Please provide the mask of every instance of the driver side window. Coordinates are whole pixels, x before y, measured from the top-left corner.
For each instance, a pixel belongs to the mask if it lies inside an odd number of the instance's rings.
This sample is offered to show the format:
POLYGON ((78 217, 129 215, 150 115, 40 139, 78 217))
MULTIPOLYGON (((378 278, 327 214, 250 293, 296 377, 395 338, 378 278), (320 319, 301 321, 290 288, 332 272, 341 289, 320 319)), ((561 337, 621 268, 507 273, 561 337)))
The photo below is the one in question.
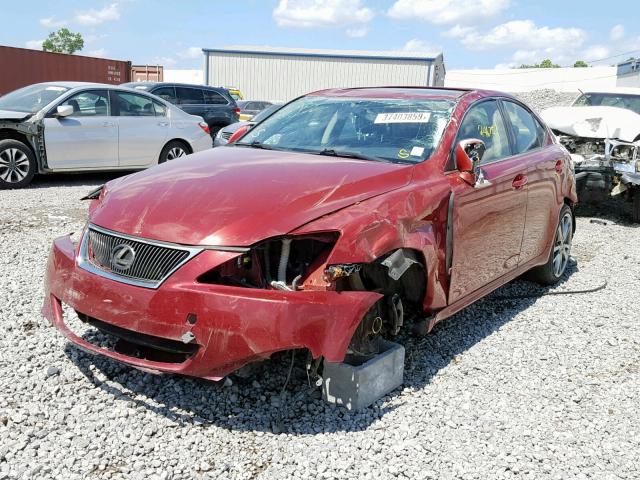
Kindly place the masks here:
POLYGON ((511 155, 509 141, 502 115, 495 100, 488 100, 472 106, 467 112, 460 126, 455 144, 462 140, 469 139, 480 139, 485 143, 486 149, 482 159, 481 164, 490 163, 507 157, 511 155))
POLYGON ((61 106, 70 106, 73 108, 73 112, 70 117, 106 116, 110 116, 110 109, 108 93, 106 90, 92 90, 88 91, 84 91, 72 96, 61 104, 61 106))

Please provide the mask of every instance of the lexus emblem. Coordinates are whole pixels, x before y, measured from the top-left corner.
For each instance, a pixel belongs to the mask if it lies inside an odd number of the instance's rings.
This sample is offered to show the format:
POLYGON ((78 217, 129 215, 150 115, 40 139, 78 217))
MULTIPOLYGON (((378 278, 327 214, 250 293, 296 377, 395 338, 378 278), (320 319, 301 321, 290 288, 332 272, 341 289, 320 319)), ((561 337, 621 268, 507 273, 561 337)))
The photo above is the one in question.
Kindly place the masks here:
POLYGON ((119 244, 114 247, 111 252, 111 268, 119 270, 126 270, 130 268, 133 264, 135 259, 135 253, 134 249, 130 246, 126 244, 119 244))

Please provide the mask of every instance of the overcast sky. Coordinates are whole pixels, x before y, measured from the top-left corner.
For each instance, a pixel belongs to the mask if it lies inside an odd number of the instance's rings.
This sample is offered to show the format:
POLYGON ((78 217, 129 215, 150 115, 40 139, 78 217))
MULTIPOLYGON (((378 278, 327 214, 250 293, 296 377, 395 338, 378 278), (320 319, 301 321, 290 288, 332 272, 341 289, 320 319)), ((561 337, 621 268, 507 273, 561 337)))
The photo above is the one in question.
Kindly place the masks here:
POLYGON ((168 68, 202 68, 202 49, 231 45, 265 45, 269 46, 365 50, 404 50, 414 52, 443 52, 447 68, 487 68, 537 62, 547 57, 562 65, 572 65, 577 58, 589 61, 604 59, 600 64, 611 64, 632 56, 640 56, 640 27, 637 1, 587 1, 539 0, 535 2, 520 0, 187 0, 59 1, 32 1, 2 2, 0 44, 38 49, 48 33, 64 26, 81 33, 85 40, 84 54, 132 61, 141 64, 161 64, 168 68))

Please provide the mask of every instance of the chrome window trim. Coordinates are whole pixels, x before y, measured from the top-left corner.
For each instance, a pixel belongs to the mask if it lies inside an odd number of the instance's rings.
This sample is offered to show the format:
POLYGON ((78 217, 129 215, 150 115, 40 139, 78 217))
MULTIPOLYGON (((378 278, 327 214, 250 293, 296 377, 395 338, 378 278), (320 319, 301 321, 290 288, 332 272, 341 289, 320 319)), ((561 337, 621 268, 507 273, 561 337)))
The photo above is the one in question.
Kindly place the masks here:
POLYGON ((122 233, 108 229, 89 223, 83 232, 76 261, 79 267, 89 272, 114 281, 140 287, 152 289, 156 289, 171 275, 177 270, 194 257, 205 250, 210 250, 240 253, 248 252, 250 249, 246 247, 204 246, 200 246, 186 245, 143 238, 122 233), (88 251, 89 229, 103 234, 151 245, 179 250, 186 251, 190 254, 159 280, 155 281, 148 281, 129 278, 101 269, 89 261, 88 256, 88 251))

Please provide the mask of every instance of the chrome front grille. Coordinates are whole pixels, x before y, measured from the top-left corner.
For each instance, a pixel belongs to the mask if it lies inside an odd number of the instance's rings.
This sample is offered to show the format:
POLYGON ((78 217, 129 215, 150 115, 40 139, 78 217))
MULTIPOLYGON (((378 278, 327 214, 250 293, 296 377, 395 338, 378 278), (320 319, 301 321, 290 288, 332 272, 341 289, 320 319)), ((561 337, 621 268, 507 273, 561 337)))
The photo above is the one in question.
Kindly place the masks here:
POLYGON ((91 224, 83 237, 80 251, 79 266, 93 273, 121 282, 149 288, 156 288, 170 275, 188 260, 200 252, 202 248, 185 246, 134 237, 100 228, 91 224))

